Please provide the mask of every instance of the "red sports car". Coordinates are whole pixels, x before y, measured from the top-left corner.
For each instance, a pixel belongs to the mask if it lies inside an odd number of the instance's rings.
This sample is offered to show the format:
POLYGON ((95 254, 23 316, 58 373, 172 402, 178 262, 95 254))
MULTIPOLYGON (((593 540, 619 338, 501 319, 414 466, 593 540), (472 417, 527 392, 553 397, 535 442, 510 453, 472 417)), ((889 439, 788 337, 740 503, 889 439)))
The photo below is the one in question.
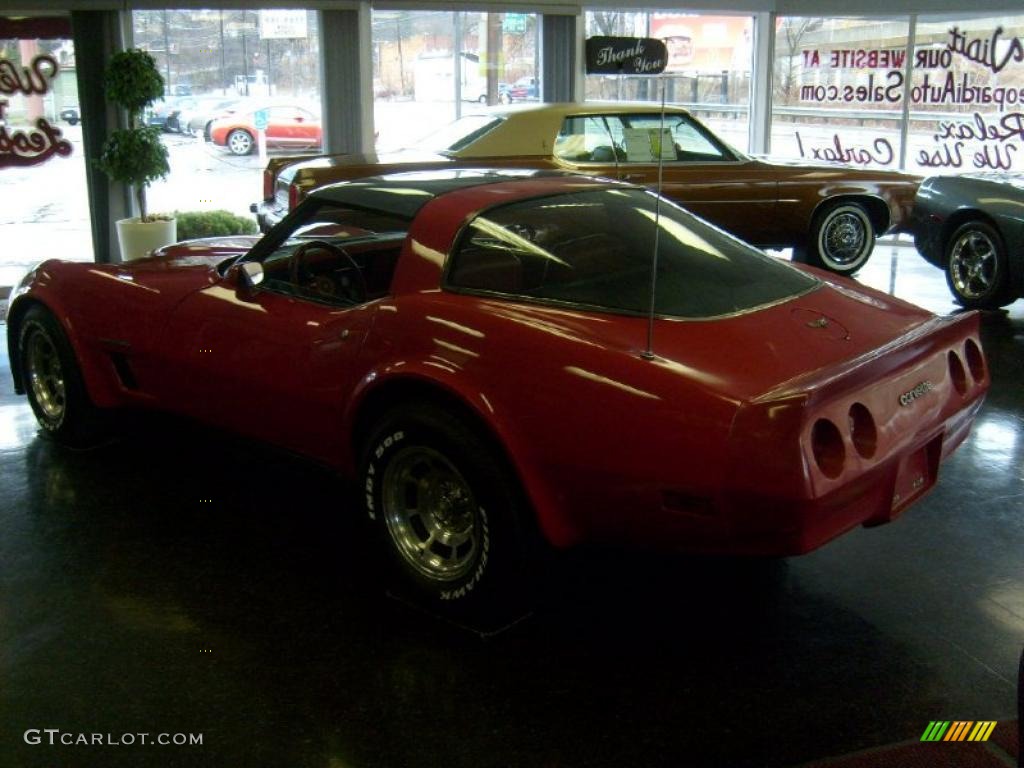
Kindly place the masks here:
POLYGON ((703 552, 786 555, 806 552, 855 527, 889 522, 934 486, 941 461, 966 437, 989 383, 974 313, 945 319, 842 278, 772 259, 639 186, 552 172, 449 171, 377 177, 318 189, 266 236, 185 242, 131 264, 103 265, 48 261, 38 266, 13 293, 7 326, 15 387, 26 394, 43 430, 68 443, 88 440, 109 409, 134 407, 178 412, 306 454, 356 476, 363 512, 396 576, 434 605, 469 609, 529 580, 538 542, 563 547, 594 540, 703 552))
MULTIPOLYGON (((309 110, 296 106, 273 105, 263 109, 267 114, 267 121, 265 130, 267 146, 271 148, 295 148, 300 149, 319 148, 322 140, 322 128, 320 118, 309 110)), ((217 145, 224 146, 235 155, 248 155, 256 149, 258 132, 255 111, 230 114, 217 118, 210 125, 210 140, 217 145)))

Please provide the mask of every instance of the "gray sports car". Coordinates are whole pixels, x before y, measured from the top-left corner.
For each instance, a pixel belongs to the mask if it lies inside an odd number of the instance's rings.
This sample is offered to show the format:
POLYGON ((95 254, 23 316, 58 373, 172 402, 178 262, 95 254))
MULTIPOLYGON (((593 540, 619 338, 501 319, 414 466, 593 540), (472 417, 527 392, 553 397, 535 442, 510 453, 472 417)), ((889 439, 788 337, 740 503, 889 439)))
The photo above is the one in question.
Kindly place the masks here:
POLYGON ((969 176, 931 176, 921 184, 917 193, 912 219, 916 247, 924 258, 945 271, 948 283, 956 301, 967 308, 994 309, 1008 305, 1024 295, 1024 177, 1003 175, 969 176))

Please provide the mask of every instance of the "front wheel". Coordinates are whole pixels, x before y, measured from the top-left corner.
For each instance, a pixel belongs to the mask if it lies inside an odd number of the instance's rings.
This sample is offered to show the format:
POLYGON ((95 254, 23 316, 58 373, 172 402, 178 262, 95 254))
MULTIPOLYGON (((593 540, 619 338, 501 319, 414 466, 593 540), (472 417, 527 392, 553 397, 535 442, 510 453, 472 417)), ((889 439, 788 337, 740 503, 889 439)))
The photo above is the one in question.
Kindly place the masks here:
POLYGON ((495 449, 462 419, 429 403, 410 403, 387 414, 378 424, 364 448, 360 470, 365 509, 397 588, 425 606, 444 614, 467 615, 501 612, 528 592, 529 564, 536 549, 530 513, 513 475, 495 449))
POLYGON ((806 248, 795 251, 794 258, 842 275, 852 275, 866 263, 872 252, 875 242, 874 228, 868 213, 861 204, 853 202, 841 202, 823 209, 813 219, 806 248))
POLYGON ((235 155, 241 156, 250 154, 253 148, 254 143, 253 138, 248 132, 242 129, 235 129, 227 137, 227 145, 230 151, 235 155))
POLYGON ((969 221, 960 226, 953 234, 947 246, 945 257, 947 283, 956 301, 964 307, 972 309, 997 309, 1013 302, 1014 298, 1010 284, 1006 250, 999 232, 985 221, 969 221))
POLYGON ((31 407, 41 428, 61 442, 74 446, 82 446, 97 442, 105 432, 101 414, 89 398, 74 351, 63 330, 53 315, 40 305, 28 310, 22 323, 18 338, 18 353, 21 372, 31 407))

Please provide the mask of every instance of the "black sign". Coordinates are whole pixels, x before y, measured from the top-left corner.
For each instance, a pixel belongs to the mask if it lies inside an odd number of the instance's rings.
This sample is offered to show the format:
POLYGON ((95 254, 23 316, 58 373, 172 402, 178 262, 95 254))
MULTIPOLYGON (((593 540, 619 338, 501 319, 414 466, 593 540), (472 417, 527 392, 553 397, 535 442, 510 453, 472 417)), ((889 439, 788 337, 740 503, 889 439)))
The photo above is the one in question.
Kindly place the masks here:
POLYGON ((586 39, 586 74, 656 75, 664 71, 668 58, 666 46, 663 41, 651 38, 597 36, 586 39))

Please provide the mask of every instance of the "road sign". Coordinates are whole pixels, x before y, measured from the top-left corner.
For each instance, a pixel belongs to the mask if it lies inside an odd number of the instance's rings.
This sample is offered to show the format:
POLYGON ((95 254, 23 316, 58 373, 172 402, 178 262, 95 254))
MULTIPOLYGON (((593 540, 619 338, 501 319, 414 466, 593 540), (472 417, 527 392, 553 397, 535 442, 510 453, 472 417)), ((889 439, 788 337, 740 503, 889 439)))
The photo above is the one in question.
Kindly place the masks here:
POLYGON ((526 30, 527 14, 515 13, 505 13, 502 24, 503 32, 509 34, 523 34, 526 30))
POLYGON ((254 114, 254 127, 259 131, 265 131, 268 126, 268 121, 269 117, 268 110, 264 109, 259 109, 254 114))

